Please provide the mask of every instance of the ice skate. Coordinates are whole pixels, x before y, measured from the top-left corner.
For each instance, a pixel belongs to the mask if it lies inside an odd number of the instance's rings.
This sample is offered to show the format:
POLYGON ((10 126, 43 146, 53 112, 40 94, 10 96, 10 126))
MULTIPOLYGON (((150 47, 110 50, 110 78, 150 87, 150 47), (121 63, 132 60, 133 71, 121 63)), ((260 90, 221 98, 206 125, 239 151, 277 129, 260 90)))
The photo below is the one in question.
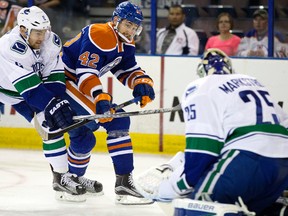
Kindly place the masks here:
POLYGON ((67 173, 61 173, 53 172, 53 188, 56 192, 55 198, 58 200, 62 201, 81 202, 86 201, 86 199, 84 195, 86 192, 86 188, 78 182, 78 178, 75 174, 67 173))
POLYGON ((131 172, 130 174, 122 175, 116 175, 116 181, 115 188, 116 198, 115 200, 116 204, 129 205, 143 205, 152 204, 154 201, 150 199, 145 198, 135 189, 133 178, 131 172))
POLYGON ((87 194, 91 195, 100 196, 104 194, 103 191, 103 187, 101 183, 95 180, 91 180, 87 178, 83 177, 85 176, 82 176, 78 177, 78 180, 80 184, 86 188, 86 190, 87 194))

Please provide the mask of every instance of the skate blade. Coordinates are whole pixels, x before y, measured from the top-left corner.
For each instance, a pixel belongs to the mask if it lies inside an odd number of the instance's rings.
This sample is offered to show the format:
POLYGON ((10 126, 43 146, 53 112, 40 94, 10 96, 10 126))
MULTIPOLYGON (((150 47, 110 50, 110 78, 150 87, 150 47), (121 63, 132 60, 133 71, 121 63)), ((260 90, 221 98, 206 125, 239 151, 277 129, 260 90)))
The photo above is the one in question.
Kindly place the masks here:
POLYGON ((100 196, 104 195, 104 192, 103 191, 99 192, 89 192, 87 191, 85 195, 88 196, 100 196))
POLYGON ((115 203, 117 204, 128 205, 144 205, 153 204, 154 202, 153 200, 145 198, 140 198, 132 196, 126 195, 116 195, 115 203))
POLYGON ((55 194, 55 199, 60 201, 77 202, 84 202, 86 201, 86 197, 85 194, 81 195, 75 195, 69 194, 65 192, 56 191, 55 194))

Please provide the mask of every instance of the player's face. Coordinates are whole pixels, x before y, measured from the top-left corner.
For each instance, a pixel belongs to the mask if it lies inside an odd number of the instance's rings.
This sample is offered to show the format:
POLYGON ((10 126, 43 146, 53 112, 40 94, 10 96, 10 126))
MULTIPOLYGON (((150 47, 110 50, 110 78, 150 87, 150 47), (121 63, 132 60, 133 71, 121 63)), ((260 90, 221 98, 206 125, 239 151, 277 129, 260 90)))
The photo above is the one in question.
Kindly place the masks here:
POLYGON ((169 11, 168 19, 171 26, 175 28, 182 24, 184 22, 185 16, 182 12, 182 9, 177 7, 173 8, 172 6, 169 11))
POLYGON ((118 29, 119 33, 120 33, 125 36, 128 40, 132 40, 136 34, 139 29, 139 26, 136 24, 128 20, 125 19, 123 20, 119 23, 118 29))
POLYGON ((35 49, 40 49, 40 47, 42 43, 45 39, 45 36, 47 32, 47 30, 38 30, 32 29, 30 33, 28 41, 30 46, 35 49))

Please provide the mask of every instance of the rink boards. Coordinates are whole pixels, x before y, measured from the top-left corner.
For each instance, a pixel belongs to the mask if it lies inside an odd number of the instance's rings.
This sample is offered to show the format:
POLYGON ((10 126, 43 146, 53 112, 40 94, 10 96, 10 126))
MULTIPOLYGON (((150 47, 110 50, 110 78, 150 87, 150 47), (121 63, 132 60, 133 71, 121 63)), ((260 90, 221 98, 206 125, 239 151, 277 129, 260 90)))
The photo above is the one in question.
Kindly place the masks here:
MULTIPOLYGON (((155 56, 137 56, 137 63, 154 79, 154 87, 156 95, 154 102, 146 106, 145 109, 156 109, 160 107, 171 107, 178 104, 180 100, 185 87, 190 82, 197 79, 196 70, 199 61, 199 57, 177 57, 169 56, 165 57, 155 56)), ((140 152, 159 153, 157 152, 173 153, 184 149, 185 145, 183 113, 179 112, 174 113, 168 113, 161 115, 157 114, 155 115, 131 117, 131 135, 135 151, 140 152)), ((279 59, 245 59, 233 58, 232 62, 236 72, 250 75, 255 77, 270 90, 271 95, 276 99, 275 103, 280 103, 287 112, 288 110, 288 100, 287 96, 288 88, 287 82, 288 78, 288 61, 279 59)), ((5 110, 1 117, 0 126, 0 148, 17 148, 38 149, 42 149, 42 143, 40 138, 30 124, 18 114, 13 113, 10 106, 5 106, 5 110)), ((121 84, 115 79, 111 79, 111 74, 105 74, 101 80, 104 87, 104 91, 112 92, 115 103, 121 103, 132 98, 132 91, 121 84)), ((97 144, 96 151, 106 151, 106 133, 101 129, 95 133, 97 138, 97 144)), ((141 110, 137 105, 132 105, 124 109, 128 111, 141 110)))

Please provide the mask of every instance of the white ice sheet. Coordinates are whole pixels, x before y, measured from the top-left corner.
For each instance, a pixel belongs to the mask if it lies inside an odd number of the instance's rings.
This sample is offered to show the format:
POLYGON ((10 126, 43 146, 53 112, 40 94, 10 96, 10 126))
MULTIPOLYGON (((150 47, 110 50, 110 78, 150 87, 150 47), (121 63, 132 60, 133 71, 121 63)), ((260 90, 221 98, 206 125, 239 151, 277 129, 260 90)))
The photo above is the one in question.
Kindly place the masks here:
MULTIPOLYGON (((111 160, 108 154, 102 153, 92 154, 90 164, 86 174, 87 177, 95 179, 101 182, 104 188, 104 196, 98 197, 88 197, 86 202, 78 203, 61 202, 54 199, 54 192, 52 189, 52 174, 49 165, 41 151, 14 150, 4 149, 0 149, 0 216, 60 216, 139 216, 164 216, 165 214, 156 202, 152 205, 136 206, 129 206, 117 205, 113 202, 115 197, 114 190, 115 176, 111 160)), ((152 166, 160 164, 169 160, 169 157, 156 155, 150 155, 136 154, 134 160, 134 167, 135 165, 134 176, 152 166)))

